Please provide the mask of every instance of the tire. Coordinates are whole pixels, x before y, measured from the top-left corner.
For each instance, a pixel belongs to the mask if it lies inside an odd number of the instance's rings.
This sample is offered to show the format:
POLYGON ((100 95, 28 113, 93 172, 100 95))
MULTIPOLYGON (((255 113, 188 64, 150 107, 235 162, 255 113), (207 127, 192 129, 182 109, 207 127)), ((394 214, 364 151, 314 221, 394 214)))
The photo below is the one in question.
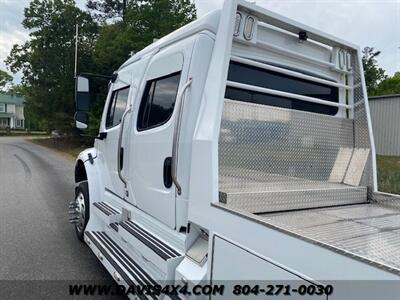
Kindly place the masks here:
POLYGON ((89 210, 90 206, 89 197, 88 183, 87 181, 83 181, 78 184, 78 185, 75 190, 75 201, 78 207, 80 214, 79 212, 80 219, 79 217, 79 222, 75 224, 75 228, 76 234, 78 239, 83 242, 84 240, 84 234, 90 215, 89 210))

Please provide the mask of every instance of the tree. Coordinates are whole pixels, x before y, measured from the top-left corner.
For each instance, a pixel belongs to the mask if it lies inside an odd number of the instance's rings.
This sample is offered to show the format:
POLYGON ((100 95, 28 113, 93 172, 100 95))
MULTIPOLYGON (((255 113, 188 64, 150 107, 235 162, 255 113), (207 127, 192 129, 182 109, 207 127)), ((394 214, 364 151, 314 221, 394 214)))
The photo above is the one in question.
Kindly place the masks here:
POLYGON ((25 87, 27 106, 32 114, 38 118, 47 130, 58 129, 70 130, 73 119, 74 107, 74 59, 75 37, 75 24, 79 24, 80 30, 79 65, 86 70, 90 70, 92 63, 92 49, 96 38, 97 26, 90 15, 76 7, 74 0, 32 0, 24 12, 25 17, 22 23, 24 27, 30 31, 30 39, 22 45, 14 45, 7 59, 6 63, 12 72, 22 71, 22 82, 25 87))
POLYGON ((92 15, 100 21, 104 21, 107 19, 121 17, 122 19, 127 4, 127 0, 88 0, 87 4, 87 8, 96 12, 92 15))
POLYGON ((375 95, 385 95, 396 94, 400 94, 400 72, 396 72, 392 77, 388 77, 381 81, 378 86, 375 92, 375 95))
POLYGON ((145 38, 147 42, 151 42, 156 38, 160 38, 174 30, 196 19, 196 10, 194 5, 188 0, 152 0, 148 1, 140 0, 130 0, 126 14, 126 24, 130 34, 138 35, 145 38))
POLYGON ((378 86, 379 82, 386 78, 385 70, 378 66, 376 58, 380 55, 381 51, 377 51, 372 47, 365 47, 362 52, 363 54, 362 61, 364 70, 364 74, 368 93, 370 95, 374 95, 378 86))
POLYGON ((12 76, 7 73, 7 72, 0 69, 0 92, 6 92, 7 86, 12 83, 13 78, 12 76))
MULTIPOLYGON (((132 51, 137 52, 153 42, 155 38, 158 39, 186 24, 192 21, 196 18, 196 10, 194 5, 188 0, 129 0, 127 6, 125 17, 123 21, 120 20, 110 24, 102 26, 94 51, 94 60, 99 71, 105 74, 110 74, 118 68, 124 61, 128 59, 132 51)), ((107 10, 105 5, 110 2, 114 3, 116 1, 106 0, 98 1, 98 5, 102 4, 103 10, 108 11, 116 6, 111 5, 107 10)))

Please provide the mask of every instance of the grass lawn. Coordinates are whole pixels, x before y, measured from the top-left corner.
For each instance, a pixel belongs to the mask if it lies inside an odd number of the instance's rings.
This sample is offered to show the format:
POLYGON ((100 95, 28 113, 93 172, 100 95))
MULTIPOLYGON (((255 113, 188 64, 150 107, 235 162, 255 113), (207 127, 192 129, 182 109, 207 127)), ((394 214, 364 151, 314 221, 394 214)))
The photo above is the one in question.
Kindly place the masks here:
POLYGON ((0 136, 5 136, 9 137, 18 136, 45 136, 48 134, 44 131, 31 131, 29 132, 25 130, 14 130, 8 131, 1 129, 0 130, 0 136))
POLYGON ((30 141, 36 144, 47 147, 63 154, 65 154, 70 158, 74 159, 77 158, 78 154, 85 149, 90 148, 80 140, 75 138, 42 138, 40 139, 31 139, 30 141))
POLYGON ((378 155, 377 158, 378 180, 378 190, 380 191, 389 193, 400 194, 400 156, 386 156, 378 155))

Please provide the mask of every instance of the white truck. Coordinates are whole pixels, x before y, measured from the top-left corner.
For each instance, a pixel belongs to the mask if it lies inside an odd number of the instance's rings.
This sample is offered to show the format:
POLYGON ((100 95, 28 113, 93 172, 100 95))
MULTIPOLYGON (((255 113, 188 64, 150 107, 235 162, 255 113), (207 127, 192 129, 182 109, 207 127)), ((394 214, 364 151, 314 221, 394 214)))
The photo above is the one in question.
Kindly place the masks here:
MULTIPOLYGON (((400 198, 377 191, 375 152, 365 85, 359 47, 244 1, 226 0, 222 9, 211 13, 162 38, 130 58, 112 76, 98 136, 93 148, 83 151, 76 160, 76 199, 70 203, 70 221, 74 223, 78 237, 88 245, 117 282, 123 286, 184 286, 188 291, 173 293, 131 293, 129 297, 143 299, 170 298, 259 297, 315 299, 400 299, 400 198)), ((77 112, 75 116, 77 128, 84 129, 88 123, 89 79, 77 77, 77 112)))

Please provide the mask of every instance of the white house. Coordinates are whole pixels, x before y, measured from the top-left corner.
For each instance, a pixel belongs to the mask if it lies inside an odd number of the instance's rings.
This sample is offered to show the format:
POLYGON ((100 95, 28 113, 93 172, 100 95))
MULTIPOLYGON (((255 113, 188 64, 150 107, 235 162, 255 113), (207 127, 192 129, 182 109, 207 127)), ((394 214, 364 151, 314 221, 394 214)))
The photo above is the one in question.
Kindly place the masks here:
POLYGON ((19 96, 12 95, 6 94, 0 94, 0 128, 23 129, 25 128, 24 107, 25 102, 23 97, 19 96))

